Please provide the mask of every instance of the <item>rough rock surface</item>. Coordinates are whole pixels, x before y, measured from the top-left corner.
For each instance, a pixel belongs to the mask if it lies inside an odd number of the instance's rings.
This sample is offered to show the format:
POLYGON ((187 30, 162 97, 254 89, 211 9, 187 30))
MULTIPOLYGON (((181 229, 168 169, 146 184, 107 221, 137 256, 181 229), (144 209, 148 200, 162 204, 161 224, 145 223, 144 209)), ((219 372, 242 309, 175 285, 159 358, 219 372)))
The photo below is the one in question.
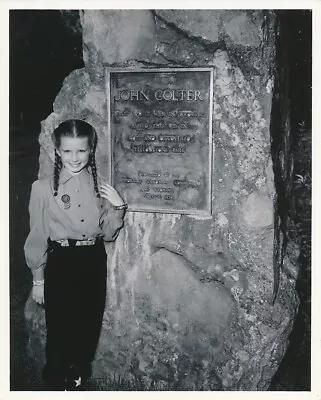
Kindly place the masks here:
POLYGON ((110 64, 119 63, 133 59, 143 59, 150 56, 154 51, 154 45, 155 27, 152 14, 147 10, 118 10, 114 11, 106 10, 88 10, 82 14, 82 18, 84 50, 84 62, 87 63, 97 64, 98 62, 110 64), (105 41, 108 37, 108 42, 105 41))
POLYGON ((157 10, 156 15, 172 24, 178 29, 185 31, 193 37, 198 38, 211 43, 229 39, 228 40, 230 44, 257 47, 261 45, 262 35, 261 27, 262 21, 262 10, 236 10, 232 12, 227 10, 186 10, 183 12, 180 10, 157 10))
MULTIPOLYGON (((212 66, 214 70, 214 101, 213 116, 214 152, 212 217, 204 218, 181 215, 130 213, 126 215, 124 228, 114 244, 108 244, 108 290, 103 327, 94 367, 94 378, 104 380, 106 376, 117 376, 148 389, 196 390, 258 390, 267 389, 285 351, 297 304, 295 288, 296 271, 292 261, 287 260, 281 279, 280 292, 275 305, 271 304, 273 285, 273 205, 274 189, 270 155, 269 121, 273 80, 259 70, 260 64, 268 72, 270 59, 265 54, 273 55, 273 49, 261 29, 263 17, 260 12, 225 11, 159 10, 154 14, 145 10, 130 15, 124 11, 85 11, 82 17, 85 68, 73 72, 66 78, 53 106, 53 113, 42 123, 40 165, 40 176, 51 175, 53 150, 49 134, 62 120, 74 117, 86 119, 96 128, 99 138, 97 157, 100 175, 108 176, 108 156, 106 152, 107 111, 102 61, 112 65, 127 65, 141 66, 150 63, 181 66, 212 66)), ((44 345, 44 312, 27 301, 26 314, 30 330, 30 351, 42 364, 41 351, 44 345)))

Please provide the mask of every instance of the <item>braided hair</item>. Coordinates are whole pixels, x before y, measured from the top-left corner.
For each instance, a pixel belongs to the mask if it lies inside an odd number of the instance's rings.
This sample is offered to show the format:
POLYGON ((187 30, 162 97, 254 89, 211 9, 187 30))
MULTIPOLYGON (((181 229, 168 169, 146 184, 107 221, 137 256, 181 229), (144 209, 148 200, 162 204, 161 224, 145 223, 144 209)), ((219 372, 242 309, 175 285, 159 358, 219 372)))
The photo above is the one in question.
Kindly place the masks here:
POLYGON ((56 149, 55 148, 55 153, 54 172, 54 196, 57 196, 58 192, 59 181, 59 177, 62 166, 62 163, 61 158, 58 153, 56 149))
POLYGON ((55 148, 54 178, 54 196, 57 196, 58 192, 59 180, 59 175, 63 165, 61 158, 57 151, 61 144, 61 137, 82 138, 87 137, 90 149, 90 153, 88 165, 91 167, 94 184, 94 189, 96 194, 99 199, 100 195, 98 187, 97 174, 97 169, 96 165, 95 154, 97 143, 97 135, 95 129, 88 123, 82 120, 76 119, 70 119, 64 121, 53 131, 52 138, 55 148))
POLYGON ((97 174, 97 170, 95 158, 95 153, 93 152, 91 152, 89 160, 89 163, 91 167, 94 184, 95 193, 99 199, 100 195, 98 187, 97 174))

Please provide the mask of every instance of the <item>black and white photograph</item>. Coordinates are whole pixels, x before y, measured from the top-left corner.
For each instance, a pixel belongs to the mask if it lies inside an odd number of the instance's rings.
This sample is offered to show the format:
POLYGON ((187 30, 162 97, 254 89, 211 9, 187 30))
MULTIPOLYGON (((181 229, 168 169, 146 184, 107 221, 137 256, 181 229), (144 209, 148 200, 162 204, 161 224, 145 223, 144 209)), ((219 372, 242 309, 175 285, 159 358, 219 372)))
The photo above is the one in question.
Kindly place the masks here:
POLYGON ((9 94, 9 183, 9 307, 9 391, 158 392, 227 392, 263 391, 312 393, 311 307, 312 267, 311 237, 312 227, 312 84, 314 11, 309 2, 300 8, 229 8, 209 8, 184 8, 182 4, 172 8, 109 8, 107 3, 98 8, 25 8, 8 8, 9 94))

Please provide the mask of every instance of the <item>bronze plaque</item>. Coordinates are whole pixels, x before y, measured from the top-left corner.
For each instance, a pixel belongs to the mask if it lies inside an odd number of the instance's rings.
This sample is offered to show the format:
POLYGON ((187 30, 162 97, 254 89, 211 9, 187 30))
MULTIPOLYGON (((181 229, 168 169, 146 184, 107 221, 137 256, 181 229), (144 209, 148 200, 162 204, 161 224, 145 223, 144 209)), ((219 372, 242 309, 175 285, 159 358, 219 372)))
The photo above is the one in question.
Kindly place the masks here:
POLYGON ((187 214, 211 214, 212 131, 213 70, 209 68, 121 69, 106 67, 106 79, 108 110, 108 125, 110 164, 110 182, 124 197, 129 205, 129 211, 136 211, 187 214))

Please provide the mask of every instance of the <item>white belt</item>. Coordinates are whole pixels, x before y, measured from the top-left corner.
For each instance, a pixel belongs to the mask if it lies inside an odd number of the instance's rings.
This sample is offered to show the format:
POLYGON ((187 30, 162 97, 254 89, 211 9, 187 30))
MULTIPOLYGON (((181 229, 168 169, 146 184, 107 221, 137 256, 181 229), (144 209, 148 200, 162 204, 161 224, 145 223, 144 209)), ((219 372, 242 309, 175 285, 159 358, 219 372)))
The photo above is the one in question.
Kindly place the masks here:
POLYGON ((71 241, 67 239, 56 240, 56 242, 60 244, 62 247, 77 246, 90 246, 95 244, 96 242, 96 238, 92 238, 94 239, 80 240, 73 241, 73 244, 70 243, 71 241))

